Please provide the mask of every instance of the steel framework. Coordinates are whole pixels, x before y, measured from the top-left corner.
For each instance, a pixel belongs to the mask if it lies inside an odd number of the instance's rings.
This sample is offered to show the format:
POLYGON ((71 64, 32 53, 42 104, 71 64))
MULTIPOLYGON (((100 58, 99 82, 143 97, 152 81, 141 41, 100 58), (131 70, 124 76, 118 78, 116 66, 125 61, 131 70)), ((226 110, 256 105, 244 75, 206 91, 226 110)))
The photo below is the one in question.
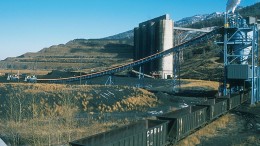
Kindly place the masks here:
MULTIPOLYGON (((219 42, 219 44, 223 44, 224 48, 223 47, 224 59, 224 70, 223 87, 222 85, 224 95, 228 95, 228 92, 232 92, 232 88, 236 88, 237 90, 241 91, 243 87, 238 88, 230 84, 231 80, 227 77, 228 73, 227 67, 231 65, 247 65, 249 68, 249 74, 248 78, 243 82, 247 82, 251 84, 251 104, 254 104, 259 101, 259 79, 258 54, 258 31, 257 24, 248 24, 246 20, 244 19, 238 14, 226 14, 225 17, 224 34, 224 38, 223 42, 219 42), (229 87, 230 91, 227 90, 228 83, 229 87)), ((238 66, 237 70, 232 71, 235 75, 233 76, 238 76, 241 72, 238 66)))
POLYGON ((37 82, 42 82, 59 83, 63 83, 72 82, 76 81, 89 79, 99 77, 99 76, 110 75, 114 73, 122 71, 133 67, 142 65, 143 64, 151 61, 158 58, 161 58, 175 52, 181 51, 180 50, 192 45, 208 40, 217 34, 221 33, 223 29, 222 27, 213 30, 210 32, 197 37, 193 39, 178 45, 168 50, 163 51, 135 61, 130 63, 129 63, 119 66, 102 71, 84 75, 80 76, 71 77, 67 78, 49 79, 37 79, 37 82))

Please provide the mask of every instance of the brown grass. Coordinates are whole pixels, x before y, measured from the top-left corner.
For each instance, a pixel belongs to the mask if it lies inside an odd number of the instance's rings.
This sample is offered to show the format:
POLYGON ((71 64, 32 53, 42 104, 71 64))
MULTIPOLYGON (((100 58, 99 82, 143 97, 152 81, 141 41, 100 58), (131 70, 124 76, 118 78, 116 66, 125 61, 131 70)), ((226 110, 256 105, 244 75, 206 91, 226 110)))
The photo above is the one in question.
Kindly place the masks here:
POLYGON ((217 135, 219 129, 223 129, 227 128, 227 126, 231 123, 235 122, 235 116, 230 114, 227 114, 208 125, 192 134, 186 138, 180 141, 176 146, 196 146, 196 145, 201 143, 200 139, 203 137, 209 138, 213 137, 217 135))
POLYGON ((219 84, 219 82, 213 81, 198 80, 186 79, 182 79, 183 81, 187 81, 190 83, 186 84, 180 86, 184 88, 187 87, 209 87, 215 90, 218 90, 219 84))
POLYGON ((49 70, 35 70, 37 71, 33 70, 9 70, 11 69, 7 70, 0 70, 0 75, 4 75, 6 73, 11 73, 12 71, 13 74, 17 74, 18 72, 19 71, 19 74, 32 74, 41 75, 45 75, 49 73, 51 71, 49 70))
POLYGON ((23 144, 29 145, 27 144, 34 145, 56 145, 67 144, 68 142, 102 132, 109 130, 113 127, 121 126, 128 123, 127 121, 122 122, 118 121, 102 123, 98 122, 92 121, 88 124, 81 123, 81 125, 77 125, 78 121, 67 121, 67 122, 54 119, 38 120, 40 119, 34 119, 26 121, 20 123, 9 121, 4 125, 0 124, 1 129, 0 133, 4 133, 6 135, 10 138, 11 145, 19 145, 23 144), (19 139, 19 141, 16 140, 19 139))
POLYGON ((121 86, 104 86, 72 85, 46 84, 25 84, 8 83, 4 84, 0 84, 0 88, 1 94, 0 99, 0 134, 4 133, 11 138, 12 145, 26 144, 33 145, 52 145, 66 143, 74 139, 78 139, 84 136, 92 135, 102 131, 107 130, 121 122, 117 119, 112 117, 104 117, 105 114, 109 115, 111 112, 140 111, 145 111, 147 108, 156 106, 158 103, 154 95, 146 90, 121 86), (89 113, 88 117, 86 117, 87 121, 83 122, 78 121, 74 118, 77 113, 89 113), (115 96, 107 96, 107 99, 100 96, 101 94, 108 93, 108 91, 115 93, 115 96), (98 117, 100 123, 97 123, 93 117, 98 117), (101 127, 96 127, 95 125, 99 125, 101 127), (5 128, 1 125, 6 125, 5 128), (18 141, 15 139, 21 139, 18 141))

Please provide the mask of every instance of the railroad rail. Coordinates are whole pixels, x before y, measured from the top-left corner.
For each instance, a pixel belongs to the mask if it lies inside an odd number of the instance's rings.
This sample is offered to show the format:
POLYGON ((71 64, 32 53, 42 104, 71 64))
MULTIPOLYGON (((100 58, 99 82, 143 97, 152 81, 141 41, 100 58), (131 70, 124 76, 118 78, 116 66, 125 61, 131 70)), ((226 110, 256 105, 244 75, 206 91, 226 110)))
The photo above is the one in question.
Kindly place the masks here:
POLYGON ((98 77, 106 75, 110 75, 133 67, 136 66, 138 66, 156 59, 161 58, 168 55, 169 54, 174 52, 178 52, 180 50, 184 48, 203 41, 208 40, 217 34, 221 33, 223 31, 223 27, 219 27, 207 33, 197 37, 191 40, 187 41, 172 48, 167 50, 163 51, 157 53, 141 59, 119 66, 115 67, 102 71, 88 74, 80 76, 76 76, 67 78, 49 79, 37 79, 37 82, 41 82, 60 83, 72 82, 76 81, 89 79, 98 77))

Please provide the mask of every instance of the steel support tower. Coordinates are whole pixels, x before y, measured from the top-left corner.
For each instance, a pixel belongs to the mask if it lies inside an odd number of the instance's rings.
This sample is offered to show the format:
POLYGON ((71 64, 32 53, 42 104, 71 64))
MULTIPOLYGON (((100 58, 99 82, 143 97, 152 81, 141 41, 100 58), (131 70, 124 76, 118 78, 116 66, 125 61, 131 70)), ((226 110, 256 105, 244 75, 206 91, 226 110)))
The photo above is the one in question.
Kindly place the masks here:
POLYGON ((181 85, 180 76, 180 51, 176 51, 174 55, 174 59, 173 70, 173 92, 178 92, 178 89, 179 91, 181 85))
POLYGON ((243 18, 237 13, 235 14, 225 14, 225 20, 223 36, 224 37, 223 42, 218 42, 224 46, 223 50, 224 56, 224 74, 222 87, 221 87, 223 95, 227 95, 233 92, 243 92, 246 90, 251 90, 251 104, 254 104, 259 101, 259 78, 258 55, 258 31, 257 24, 249 21, 243 18))

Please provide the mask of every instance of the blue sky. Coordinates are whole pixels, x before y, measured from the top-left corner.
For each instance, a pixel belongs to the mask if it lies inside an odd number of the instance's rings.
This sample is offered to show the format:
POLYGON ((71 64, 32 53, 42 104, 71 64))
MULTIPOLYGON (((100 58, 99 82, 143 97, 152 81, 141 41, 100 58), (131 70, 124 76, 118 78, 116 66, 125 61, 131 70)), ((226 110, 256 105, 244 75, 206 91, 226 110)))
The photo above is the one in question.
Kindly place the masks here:
MULTIPOLYGON (((18 56, 28 52, 36 52, 45 47, 49 47, 53 45, 63 44, 71 40, 79 38, 83 38, 87 39, 104 37, 130 30, 137 26, 141 22, 165 14, 170 14, 171 18, 175 21, 185 17, 192 16, 196 14, 205 14, 215 12, 224 12, 225 10, 226 0, 0 0, 0 60, 10 57, 18 56)), ((242 0, 240 6, 248 6, 260 1, 258 0, 242 0)))

